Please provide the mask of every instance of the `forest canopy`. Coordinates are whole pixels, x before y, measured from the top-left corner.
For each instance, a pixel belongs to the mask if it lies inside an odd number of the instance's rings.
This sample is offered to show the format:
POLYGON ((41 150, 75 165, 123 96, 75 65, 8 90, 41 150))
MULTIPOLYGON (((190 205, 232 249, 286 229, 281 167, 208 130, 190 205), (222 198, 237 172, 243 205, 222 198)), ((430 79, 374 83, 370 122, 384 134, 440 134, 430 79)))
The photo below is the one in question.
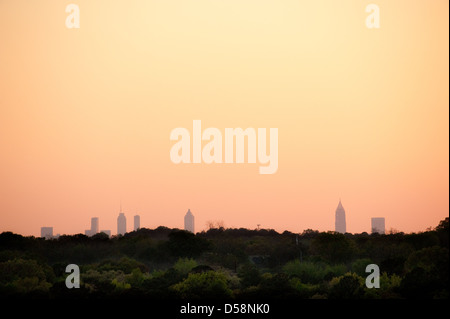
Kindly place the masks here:
POLYGON ((195 234, 183 230, 160 227, 153 229, 142 229, 110 238, 103 232, 90 237, 81 234, 65 235, 52 239, 26 237, 9 232, 0 233, 0 296, 5 297, 33 297, 53 299, 78 297, 87 298, 137 297, 160 299, 215 299, 296 298, 333 299, 448 298, 449 240, 449 221, 447 217, 434 228, 424 232, 407 234, 399 232, 386 234, 345 234, 307 230, 300 234, 263 229, 259 230, 214 228, 195 234), (64 271, 69 263, 80 266, 80 289, 68 289, 64 283, 68 274, 64 271), (366 268, 370 264, 377 264, 380 270, 380 289, 370 289, 365 286, 366 268))

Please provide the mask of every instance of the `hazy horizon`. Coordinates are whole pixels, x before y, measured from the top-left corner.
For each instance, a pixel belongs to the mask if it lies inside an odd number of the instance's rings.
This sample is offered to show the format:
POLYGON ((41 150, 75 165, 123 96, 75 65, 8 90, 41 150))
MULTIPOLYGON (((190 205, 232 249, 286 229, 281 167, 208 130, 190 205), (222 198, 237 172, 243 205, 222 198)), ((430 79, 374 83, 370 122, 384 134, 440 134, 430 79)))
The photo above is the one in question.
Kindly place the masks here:
POLYGON ((208 221, 223 221, 226 228, 271 228, 277 231, 334 230, 334 215, 340 197, 346 212, 347 233, 370 232, 371 217, 385 217, 387 232, 392 228, 407 233, 424 231, 449 216, 449 1, 376 0, 380 10, 380 29, 370 29, 365 26, 367 2, 356 0, 293 1, 238 1, 181 0, 159 1, 77 0, 80 10, 80 29, 66 28, 65 1, 0 1, 0 230, 39 237, 41 226, 52 226, 55 234, 76 234, 90 228, 90 217, 99 217, 99 228, 117 232, 116 222, 121 202, 131 230, 133 215, 140 214, 142 227, 153 228, 163 225, 183 229, 183 216, 189 208, 196 217, 196 230, 202 231, 208 221), (175 128, 185 128, 192 134, 194 120, 201 120, 202 128, 278 128, 278 170, 272 175, 258 174, 259 163, 227 164, 174 164, 170 157, 170 132, 175 128))
MULTIPOLYGON (((283 233, 285 230, 293 233, 301 233, 307 230, 310 230, 322 232, 335 231, 335 229, 323 230, 309 228, 307 227, 299 231, 294 231, 290 229, 275 229, 269 226, 263 228, 260 224, 253 228, 249 227, 231 226, 227 226, 224 220, 206 220, 204 227, 200 227, 195 223, 195 227, 200 229, 195 231, 195 233, 206 231, 211 228, 218 228, 222 227, 226 229, 238 229, 242 228, 250 230, 274 230, 279 233, 283 233)), ((69 235, 85 234, 85 230, 90 230, 90 223, 88 227, 82 231, 71 233, 60 233, 51 225, 43 225, 39 227, 39 234, 24 234, 13 232, 24 236, 29 236, 40 237, 41 233, 40 234, 41 227, 53 227, 53 237, 60 235, 69 235)), ((409 233, 417 233, 424 232, 430 229, 434 229, 439 223, 435 224, 437 225, 427 227, 426 229, 412 232, 405 232, 401 229, 397 229, 392 227, 386 227, 385 232, 386 234, 398 232, 409 233)), ((155 229, 159 227, 166 227, 172 229, 179 229, 183 230, 185 226, 175 226, 161 225, 152 227, 148 227, 141 223, 141 227, 138 229, 155 229)), ((112 236, 117 236, 117 222, 114 228, 99 228, 98 234, 106 231, 110 231, 112 236)), ((127 216, 125 212, 124 213, 127 220, 127 233, 135 231, 134 226, 127 216)), ((355 232, 347 232, 345 233, 356 234, 365 233, 371 234, 372 229, 355 232)), ((7 232, 11 230, 4 230, 0 232, 7 232)), ((447 216, 441 220, 444 220, 447 216)))

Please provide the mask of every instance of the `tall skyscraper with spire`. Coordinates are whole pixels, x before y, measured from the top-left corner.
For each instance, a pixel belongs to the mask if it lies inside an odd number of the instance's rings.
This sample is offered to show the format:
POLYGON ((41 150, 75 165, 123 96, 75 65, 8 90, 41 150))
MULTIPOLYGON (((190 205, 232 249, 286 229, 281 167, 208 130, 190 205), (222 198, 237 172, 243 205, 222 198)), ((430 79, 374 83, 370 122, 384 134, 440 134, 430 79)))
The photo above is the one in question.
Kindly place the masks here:
POLYGON ((189 208, 188 211, 185 216, 184 219, 184 229, 193 233, 195 233, 194 230, 195 230, 194 225, 195 222, 194 217, 189 208))
POLYGON ((335 213, 335 232, 342 233, 346 233, 346 220, 345 211, 342 205, 341 200, 339 200, 339 203, 335 213))
POLYGON ((124 235, 126 232, 126 218, 123 212, 122 211, 122 207, 120 207, 120 211, 119 215, 117 219, 117 234, 124 235))

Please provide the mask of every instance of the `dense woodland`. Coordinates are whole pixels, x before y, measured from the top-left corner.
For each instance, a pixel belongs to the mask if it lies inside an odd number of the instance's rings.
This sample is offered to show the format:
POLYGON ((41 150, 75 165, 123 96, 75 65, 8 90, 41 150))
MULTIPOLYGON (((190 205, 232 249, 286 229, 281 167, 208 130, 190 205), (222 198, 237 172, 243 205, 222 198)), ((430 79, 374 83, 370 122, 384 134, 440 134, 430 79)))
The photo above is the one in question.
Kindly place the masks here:
POLYGON ((394 298, 449 298, 448 282, 449 264, 449 221, 447 217, 434 229, 419 233, 361 234, 342 234, 309 230, 299 234, 262 229, 258 230, 214 228, 195 234, 180 230, 161 227, 154 229, 143 229, 120 236, 111 238, 102 233, 90 237, 80 234, 47 240, 42 238, 26 237, 9 232, 0 233, 0 297, 51 298, 132 298, 175 299, 220 298, 238 299, 279 298, 347 298, 351 299, 394 298), (80 268, 80 289, 68 289, 65 284, 66 276, 65 269, 68 264, 77 264, 80 268), (380 267, 380 289, 365 287, 366 266, 373 263, 380 267))

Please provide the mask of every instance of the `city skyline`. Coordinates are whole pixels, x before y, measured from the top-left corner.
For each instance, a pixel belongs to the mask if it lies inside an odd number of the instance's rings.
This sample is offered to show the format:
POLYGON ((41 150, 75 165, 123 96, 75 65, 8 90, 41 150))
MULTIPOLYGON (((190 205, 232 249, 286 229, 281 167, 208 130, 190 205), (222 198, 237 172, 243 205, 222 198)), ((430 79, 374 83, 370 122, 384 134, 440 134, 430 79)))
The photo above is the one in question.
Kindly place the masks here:
MULTIPOLYGON (((106 2, 79 0, 81 28, 67 29, 65 6, 51 0, 29 1, 0 1, 0 88, 0 230, 38 236, 40 226, 51 225, 56 233, 78 233, 88 229, 90 217, 98 217, 101 229, 117 230, 115 213, 120 201, 127 207, 128 229, 134 224, 132 216, 139 212, 144 227, 154 228, 162 225, 183 229, 182 213, 189 207, 195 212, 196 231, 204 230, 208 221, 224 221, 225 227, 266 228, 299 232, 309 228, 321 231, 333 230, 337 199, 342 198, 347 214, 346 231, 351 233, 370 232, 370 218, 382 215, 390 227, 407 233, 422 231, 437 224, 449 214, 449 1, 380 1, 381 28, 367 28, 366 4, 358 0, 290 1, 182 1, 135 0, 132 6, 123 1, 111 0, 106 2), (225 139, 225 129, 277 128, 277 170, 272 174, 258 174, 260 163, 249 162, 247 145, 243 163, 226 163, 224 142, 222 146, 222 164, 193 161, 194 157, 211 149, 213 139, 194 141, 193 122, 199 120, 206 138, 216 127, 225 139), (191 140, 188 147, 193 163, 174 163, 169 156, 175 142, 169 139, 174 128, 189 128, 191 140)), ((266 140, 266 151, 273 144, 266 140)))
MULTIPOLYGON (((122 211, 122 206, 120 207, 119 215, 117 219, 117 233, 114 235, 123 235, 126 233, 139 230, 141 228, 140 221, 140 215, 134 215, 133 218, 134 222, 132 230, 128 231, 126 227, 126 217, 125 212, 122 211)), ((341 201, 340 199, 334 215, 335 221, 335 226, 334 230, 328 230, 328 232, 332 231, 343 234, 347 233, 346 228, 346 213, 341 201)), ((358 233, 366 233, 371 234, 375 233, 384 234, 391 232, 399 232, 402 230, 390 228, 388 232, 386 230, 385 217, 371 217, 371 226, 369 231, 363 231, 358 233)), ((98 233, 104 233, 111 237, 111 230, 99 230, 99 217, 91 217, 91 228, 85 231, 85 235, 92 236, 98 233)), ((195 234, 195 218, 190 209, 187 212, 184 216, 183 228, 178 228, 189 231, 195 234)), ((40 237, 51 238, 57 237, 61 234, 53 235, 53 227, 43 226, 40 229, 41 233, 40 237)), ((214 226, 214 222, 208 221, 208 227, 214 226)), ((261 225, 257 224, 255 229, 259 230, 261 225)), ((312 229, 306 227, 303 231, 312 229)), ((223 225, 223 220, 218 224, 223 225)), ((166 225, 158 225, 165 227, 169 227, 166 225)), ((288 229, 282 230, 293 232, 288 229)), ((177 227, 171 227, 176 229, 177 227)), ((202 229, 203 231, 208 229, 202 229)), ((273 229, 269 227, 268 229, 273 229)))
MULTIPOLYGON (((297 226, 287 225, 285 228, 281 227, 272 227, 266 223, 259 223, 242 225, 238 223, 231 224, 219 216, 215 218, 206 214, 202 216, 202 223, 197 224, 200 231, 208 229, 208 223, 212 220, 219 220, 225 223, 225 228, 238 228, 242 227, 250 229, 256 228, 258 224, 262 224, 263 228, 272 229, 281 232, 285 230, 301 233, 303 230, 312 229, 322 231, 336 231, 336 210, 333 214, 329 214, 329 221, 333 220, 333 223, 328 222, 328 228, 310 226, 303 224, 300 220, 295 224, 303 226, 297 226)), ((134 221, 135 216, 139 216, 139 221, 141 216, 141 215, 148 216, 146 220, 150 219, 150 224, 145 227, 154 228, 161 226, 164 226, 174 228, 185 229, 184 221, 167 224, 158 223, 156 219, 142 212, 140 215, 134 215, 132 220, 134 221)), ((421 228, 408 231, 400 224, 394 225, 390 224, 385 230, 386 233, 390 231, 413 232, 419 232, 424 231, 428 228, 434 226, 431 224, 425 225, 421 228)), ((110 223, 114 218, 102 218, 106 221, 105 224, 108 225, 105 229, 99 230, 96 232, 105 232, 111 235, 111 231, 108 229, 117 229, 117 222, 110 223)), ((36 230, 28 233, 19 231, 14 228, 3 228, 0 232, 7 231, 13 231, 24 235, 39 236, 40 230, 36 230)), ((348 230, 346 227, 346 232, 353 233, 372 232, 371 226, 367 226, 367 221, 366 222, 366 226, 358 229, 348 230)), ((91 229, 83 231, 78 231, 74 230, 70 232, 66 232, 62 230, 56 232, 63 234, 72 234, 89 232, 91 229)), ((52 226, 53 229, 65 229, 64 224, 60 227, 52 226)), ((344 209, 344 220, 347 225, 347 221, 344 209)), ((375 217, 367 216, 367 220, 373 219, 375 217)), ((46 225, 52 225, 51 221, 47 221, 46 225)), ((341 204, 341 200, 339 200, 338 209, 341 204)), ((448 216, 444 215, 440 220, 441 220, 448 216)), ((352 217, 358 217, 358 214, 357 214, 352 217)), ((133 225, 133 229, 126 231, 134 230, 134 223, 133 225)), ((353 223, 350 219, 350 225, 353 223)), ((97 219, 98 224, 98 216, 97 219)))

